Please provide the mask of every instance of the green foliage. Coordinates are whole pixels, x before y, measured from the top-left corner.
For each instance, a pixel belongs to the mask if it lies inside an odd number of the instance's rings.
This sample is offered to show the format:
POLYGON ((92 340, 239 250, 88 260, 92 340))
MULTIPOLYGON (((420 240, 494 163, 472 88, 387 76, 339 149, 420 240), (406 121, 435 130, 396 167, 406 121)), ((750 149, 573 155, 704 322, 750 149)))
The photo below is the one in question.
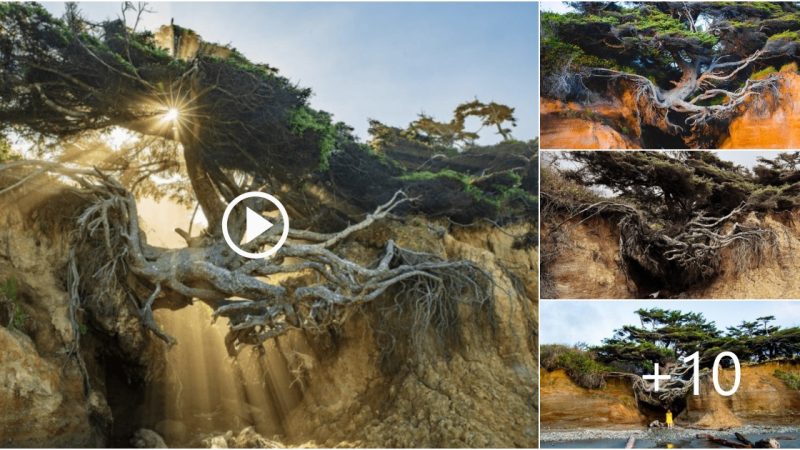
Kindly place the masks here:
POLYGON ((473 184, 473 177, 450 169, 445 169, 438 172, 422 171, 417 171, 406 174, 399 177, 401 180, 408 181, 429 181, 443 178, 457 181, 463 185, 465 191, 477 200, 481 200, 484 196, 483 192, 473 184))
POLYGON ((708 320, 700 313, 685 313, 680 311, 652 308, 636 310, 641 326, 627 325, 615 331, 614 336, 604 340, 602 345, 591 349, 596 353, 598 361, 613 366, 624 365, 635 372, 641 374, 651 371, 653 363, 665 364, 699 351, 701 367, 710 367, 720 351, 732 351, 743 361, 761 362, 781 358, 793 358, 800 354, 800 327, 782 328, 770 324, 775 320, 774 316, 759 317, 752 321, 743 321, 740 325, 723 330, 718 329, 714 322, 708 320))
MULTIPOLYGON (((795 46, 783 45, 783 41, 800 42, 800 5, 787 2, 774 3, 768 2, 693 2, 689 4, 668 2, 569 2, 577 12, 560 13, 543 12, 541 43, 542 96, 569 101, 587 101, 598 96, 619 99, 630 87, 619 81, 632 78, 616 76, 600 69, 636 74, 648 79, 660 90, 672 90, 683 81, 700 75, 716 61, 731 57, 726 62, 743 61, 760 49, 771 58, 794 59, 795 46), (703 25, 695 27, 699 17, 703 25)), ((717 67, 722 75, 737 70, 730 78, 715 82, 715 87, 735 92, 759 65, 751 63, 739 69, 735 66, 717 67)), ((691 92, 683 94, 689 100, 710 87, 701 84, 691 92)), ((722 104, 726 97, 721 96, 701 104, 705 106, 722 104)), ((698 139, 684 138, 691 145, 706 144, 707 136, 698 139)), ((663 130, 671 134, 690 134, 690 128, 663 130)))
POLYGON ((572 347, 556 344, 548 344, 540 346, 540 364, 543 369, 553 371, 551 370, 563 369, 571 379, 579 385, 586 388, 593 389, 597 389, 604 386, 603 375, 611 370, 611 368, 595 360, 593 353, 587 349, 576 346, 572 347))
POLYGON ((11 145, 8 141, 4 136, 0 135, 0 163, 6 161, 19 159, 19 155, 12 150, 11 145))
POLYGON ((18 304, 14 303, 14 308, 12 322, 12 326, 17 329, 23 328, 29 317, 21 308, 18 304))
POLYGON ((706 202, 713 190, 712 173, 699 170, 697 166, 708 167, 708 163, 697 161, 693 163, 685 163, 671 155, 660 152, 576 152, 569 155, 583 169, 564 173, 567 177, 584 186, 602 185, 607 187, 624 199, 634 199, 638 205, 647 210, 665 205, 670 216, 691 214, 695 211, 699 203, 706 202))
POLYGON ((630 73, 636 73, 636 70, 628 66, 623 67, 616 61, 610 58, 604 58, 592 54, 588 54, 577 45, 565 42, 553 36, 542 37, 541 46, 541 66, 543 72, 555 72, 564 69, 574 72, 578 72, 586 68, 605 68, 617 70, 630 73))
POLYGON ((769 41, 785 40, 792 41, 800 41, 800 34, 796 31, 785 31, 780 33, 775 34, 769 37, 769 41))
POLYGON ((20 306, 18 302, 18 290, 17 279, 13 278, 7 278, 4 283, 0 285, 0 303, 4 303, 8 308, 10 316, 9 321, 10 326, 17 329, 21 329, 25 324, 29 317, 20 306))
POLYGON ((705 32, 691 31, 686 24, 670 15, 660 11, 655 8, 644 8, 636 10, 636 20, 634 23, 639 30, 656 33, 652 39, 662 39, 666 37, 676 37, 695 40, 701 45, 707 47, 711 47, 717 43, 718 38, 712 34, 705 32))
POLYGON ((16 278, 8 278, 0 287, 0 295, 4 296, 6 300, 13 302, 17 302, 17 293, 18 287, 16 278))
POLYGON ((548 11, 541 13, 541 23, 551 27, 574 26, 581 26, 590 24, 620 25, 620 17, 616 15, 609 15, 585 14, 570 12, 562 14, 548 11))
MULTIPOLYGON (((690 217, 702 210, 709 216, 721 216, 745 201, 752 210, 764 211, 786 210, 800 204, 800 155, 792 164, 778 159, 791 157, 791 152, 776 156, 776 161, 762 159, 752 172, 720 159, 711 152, 573 152, 568 157, 578 164, 578 169, 565 171, 563 176, 581 186, 602 186, 613 192, 616 200, 621 200, 632 204, 645 213, 651 223, 663 220, 675 224, 690 217)), ((579 201, 575 199, 565 193, 564 200, 579 201)), ((543 171, 543 187, 546 182, 543 171)))
POLYGON ((659 81, 670 75, 664 68, 674 62, 672 49, 679 42, 686 42, 685 48, 694 51, 712 48, 719 40, 713 33, 690 30, 687 24, 676 17, 647 4, 630 7, 595 9, 585 8, 591 12, 562 14, 550 12, 542 13, 543 29, 541 51, 541 65, 544 74, 562 70, 566 63, 569 70, 576 73, 585 68, 603 68, 638 74, 659 81))
POLYGON ((593 192, 586 186, 573 180, 564 178, 559 172, 548 166, 543 165, 540 169, 540 180, 543 192, 547 192, 552 201, 567 205, 591 204, 601 200, 600 196, 593 192))
POLYGON ((319 169, 323 171, 329 169, 329 158, 335 147, 337 131, 336 126, 332 123, 330 115, 322 111, 316 111, 304 106, 296 109, 290 113, 289 118, 290 127, 293 132, 298 135, 303 135, 307 132, 315 133, 318 137, 318 143, 320 151, 320 164, 319 169))
POLYGON ((135 38, 130 41, 131 46, 143 53, 144 53, 157 60, 160 60, 164 62, 169 63, 172 59, 168 52, 163 49, 156 46, 155 43, 149 40, 143 41, 135 38))
MULTIPOLYGON (((765 1, 749 1, 745 3, 747 7, 756 11, 758 11, 766 15, 771 15, 782 12, 781 6, 775 2, 765 1)), ((737 5, 738 2, 719 2, 723 6, 741 6, 741 4, 737 5)))
POLYGON ((257 64, 252 62, 240 53, 237 51, 233 50, 230 56, 224 61, 227 63, 238 69, 267 80, 272 79, 278 79, 277 75, 278 70, 266 64, 257 64))
POLYGON ((400 179, 408 181, 423 181, 432 180, 444 177, 459 181, 465 184, 469 184, 472 178, 467 175, 460 173, 450 169, 445 169, 439 172, 421 171, 411 172, 411 173, 401 176, 400 179))
POLYGON ((773 375, 777 378, 784 382, 786 386, 793 390, 800 390, 800 373, 796 372, 789 372, 778 369, 774 371, 773 375))

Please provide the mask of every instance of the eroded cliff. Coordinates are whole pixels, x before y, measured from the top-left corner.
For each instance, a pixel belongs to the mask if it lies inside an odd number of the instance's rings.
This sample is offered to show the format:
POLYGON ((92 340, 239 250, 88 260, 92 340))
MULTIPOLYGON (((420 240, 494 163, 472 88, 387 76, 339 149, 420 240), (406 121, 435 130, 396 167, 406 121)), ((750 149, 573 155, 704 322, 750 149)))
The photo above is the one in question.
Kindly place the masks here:
MULTIPOLYGON (((722 397, 715 392, 710 377, 703 377, 699 396, 689 395, 687 409, 678 414, 675 420, 679 426, 712 429, 739 427, 745 425, 775 425, 796 423, 800 416, 800 391, 791 389, 773 374, 777 370, 797 371, 800 366, 795 362, 771 362, 755 365, 742 366, 740 387, 735 394, 729 397, 722 397)), ((588 389, 578 386, 561 370, 549 371, 541 370, 541 416, 543 429, 566 429, 595 428, 622 429, 646 427, 650 421, 665 419, 652 413, 644 412, 638 407, 630 383, 618 378, 607 378, 605 387, 600 389, 588 389)), ((722 369, 719 383, 726 388, 732 385, 734 373, 732 369, 722 369)))
POLYGON ((800 147, 800 77, 797 72, 797 64, 789 64, 781 70, 778 80, 776 90, 767 92, 763 96, 750 98, 740 108, 741 114, 732 120, 729 126, 727 135, 722 138, 719 148, 726 149, 791 149, 800 147))
MULTIPOLYGON (((161 434, 168 445, 264 445, 267 437, 282 445, 379 446, 535 446, 538 438, 537 409, 537 248, 518 245, 517 237, 529 231, 529 224, 459 228, 416 217, 374 225, 341 246, 354 261, 373 262, 388 238, 412 250, 432 252, 443 257, 470 259, 492 275, 496 285, 490 315, 462 306, 458 345, 442 345, 434 333, 424 330, 419 347, 411 344, 406 322, 384 323, 369 306, 352 316, 345 327, 319 335, 296 331, 232 358, 225 353, 223 323, 211 326, 209 311, 199 308, 155 311, 163 326, 181 339, 171 350, 125 313, 123 305, 82 305, 77 309, 79 327, 73 327, 66 276, 70 231, 82 199, 40 187, 36 200, 28 190, 24 201, 6 203, 0 229, 0 281, 13 278, 18 286, 14 309, 2 313, 0 331, 0 441, 5 445, 80 446, 129 445, 138 428, 150 428, 161 434), (78 352, 87 369, 85 378, 73 349, 78 352)), ((142 217, 144 223, 168 217, 165 205, 151 205, 152 217, 142 217)), ((309 275, 300 272, 287 277, 289 283, 303 283, 309 275)), ((398 304, 398 318, 404 307, 398 304)))
POLYGON ((579 386, 570 379, 562 368, 554 371, 542 370, 540 376, 541 402, 540 409, 542 428, 549 429, 594 428, 599 427, 637 427, 647 423, 647 419, 638 409, 632 387, 622 379, 609 379, 602 389, 589 389, 579 386))
POLYGON ((631 149, 642 148, 638 122, 632 119, 633 112, 629 107, 619 103, 607 103, 584 106, 573 102, 566 102, 542 98, 540 104, 540 144, 543 149, 631 149))
POLYGON ((684 148, 693 146, 692 142, 702 140, 706 148, 735 149, 790 149, 800 147, 800 79, 796 64, 788 64, 775 74, 775 90, 767 90, 762 94, 749 97, 739 105, 733 118, 728 121, 710 124, 707 129, 697 131, 701 138, 689 138, 689 144, 663 130, 638 124, 636 104, 629 99, 630 93, 626 94, 618 101, 581 104, 542 98, 540 103, 541 113, 541 146, 545 149, 625 149, 648 148, 684 148))
MULTIPOLYGON (((750 212, 742 223, 771 231, 775 238, 775 245, 768 253, 744 260, 738 257, 739 248, 735 246, 721 250, 720 273, 707 283, 694 286, 684 291, 670 291, 633 265, 624 263, 620 251, 620 233, 618 225, 608 218, 596 217, 587 220, 573 219, 560 229, 567 233, 560 238, 560 245, 543 281, 543 298, 734 298, 738 299, 759 298, 787 299, 800 297, 800 287, 796 282, 796 274, 800 269, 800 261, 794 254, 800 243, 800 211, 765 213, 750 212)), ((548 227, 542 227, 542 240, 546 240, 548 227)), ((722 232, 727 232, 737 224, 727 224, 722 232)), ((547 220, 559 221, 555 217, 547 220)))

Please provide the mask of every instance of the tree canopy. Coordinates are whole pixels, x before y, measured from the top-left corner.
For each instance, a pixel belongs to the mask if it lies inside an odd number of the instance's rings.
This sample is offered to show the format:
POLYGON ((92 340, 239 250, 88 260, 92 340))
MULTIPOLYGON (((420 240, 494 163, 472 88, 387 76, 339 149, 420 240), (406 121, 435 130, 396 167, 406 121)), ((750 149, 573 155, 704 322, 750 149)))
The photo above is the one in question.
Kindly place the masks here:
POLYGON ((701 368, 710 367, 719 352, 728 351, 735 353, 741 362, 762 362, 783 358, 795 358, 800 356, 800 327, 783 328, 769 324, 777 319, 773 316, 758 317, 751 321, 743 320, 740 325, 722 330, 700 313, 685 313, 678 310, 667 310, 658 308, 636 310, 641 322, 640 326, 628 325, 616 330, 613 337, 605 339, 602 345, 593 348, 599 360, 610 365, 621 363, 634 369, 640 375, 652 370, 652 363, 666 364, 699 352, 701 368))
MULTIPOLYGON (((85 138, 88 132, 120 127, 151 138, 143 151, 127 153, 134 165, 153 172, 183 169, 213 232, 217 230, 225 204, 243 189, 267 186, 280 196, 301 225, 339 227, 353 220, 352 213, 370 211, 389 200, 396 191, 403 188, 415 201, 402 207, 434 215, 456 215, 457 221, 466 222, 483 217, 498 218, 507 202, 502 195, 478 187, 472 174, 462 174, 460 183, 443 183, 440 177, 409 181, 412 170, 401 168, 357 141, 346 124, 333 122, 330 114, 309 107, 310 89, 298 87, 269 65, 253 63, 233 48, 206 43, 193 31, 174 25, 162 27, 157 33, 135 30, 133 17, 94 24, 82 19, 76 7, 70 7, 63 20, 53 17, 38 4, 9 3, 0 6, 0 66, 0 125, 37 142, 63 143, 67 139, 85 138), (443 197, 461 205, 460 209, 440 210, 443 197), (308 198, 320 198, 319 189, 329 191, 328 202, 309 202, 308 198), (233 180, 245 175, 247 184, 233 180)), ((500 104, 475 101, 461 106, 454 123, 475 115, 510 140, 506 123, 514 124, 513 109, 500 104)), ((423 116, 416 124, 417 138, 452 149, 457 140, 433 131, 434 119, 423 116)), ((523 176, 535 149, 520 142, 522 159, 502 171, 523 176)), ((529 209, 529 201, 510 208, 523 217, 529 209)), ((517 182, 512 187, 534 193, 517 182)), ((488 185, 493 184, 490 173, 485 173, 488 185)))
MULTIPOLYGON (((780 359, 792 359, 800 357, 800 327, 796 326, 785 328, 773 324, 775 316, 766 316, 742 321, 739 325, 721 329, 701 313, 653 307, 635 310, 641 324, 630 324, 615 330, 612 337, 607 338, 599 345, 582 347, 582 351, 588 354, 607 373, 616 371, 629 372, 637 375, 652 374, 654 363, 659 363, 661 367, 676 363, 699 351, 701 369, 711 367, 717 355, 723 351, 730 351, 736 354, 741 363, 757 363, 780 359)), ((723 366, 731 364, 730 360, 724 360, 723 366)))
MULTIPOLYGON (((474 263, 401 248, 391 238, 381 239, 375 263, 350 261, 338 245, 375 223, 414 213, 458 223, 488 222, 489 227, 512 221, 533 225, 537 204, 536 143, 512 140, 507 127, 515 122, 512 107, 475 101, 459 107, 456 117, 477 117, 504 138, 495 146, 461 146, 430 129, 412 134, 373 131, 373 142, 381 141, 380 152, 355 138, 351 128, 309 105, 310 89, 299 87, 268 65, 252 62, 234 48, 204 42, 194 31, 172 24, 153 32, 136 30, 145 9, 126 4, 122 18, 92 24, 70 3, 64 18, 55 18, 37 3, 1 3, 0 8, 0 132, 34 142, 43 159, 2 162, 0 168, 11 182, 0 187, 3 202, 19 201, 21 186, 33 179, 57 180, 80 201, 73 214, 69 261, 66 275, 76 346, 80 339, 79 310, 93 317, 108 335, 115 336, 116 314, 137 317, 147 330, 170 344, 175 342, 154 321, 153 310, 160 307, 180 308, 198 300, 212 307, 214 317, 225 316, 229 321, 228 348, 233 354, 243 345, 256 345, 296 328, 320 334, 343 324, 354 307, 380 301, 389 290, 393 301, 376 315, 400 309, 417 317, 402 331, 415 342, 430 329, 443 341, 452 342, 461 303, 491 309, 493 277, 474 263), (267 190, 281 199, 293 221, 288 241, 271 259, 247 261, 230 251, 222 238, 221 222, 226 205, 241 192, 267 190), (200 234, 176 229, 188 244, 182 248, 163 248, 149 244, 138 220, 137 201, 139 197, 166 195, 202 210, 209 224, 200 234), (273 274, 308 274, 302 283, 265 281, 273 274), (113 149, 113 134, 126 130, 135 136, 134 141, 113 149), (408 308, 396 306, 405 299, 408 308)), ((278 226, 243 245, 251 251, 276 242, 278 226)), ((242 210, 228 221, 232 241, 240 241, 246 229, 242 210)), ((532 245, 532 232, 517 238, 519 245, 532 245)), ((266 206, 253 201, 248 207, 263 211, 266 206)))
POLYGON ((729 121, 746 101, 764 97, 767 91, 777 95, 778 78, 772 72, 786 64, 797 60, 800 24, 800 7, 791 2, 569 2, 574 12, 564 13, 542 12, 542 92, 544 96, 557 99, 589 102, 603 98, 622 98, 624 92, 632 92, 638 118, 642 124, 655 126, 668 134, 680 136, 690 146, 705 147, 714 145, 715 129, 729 121))

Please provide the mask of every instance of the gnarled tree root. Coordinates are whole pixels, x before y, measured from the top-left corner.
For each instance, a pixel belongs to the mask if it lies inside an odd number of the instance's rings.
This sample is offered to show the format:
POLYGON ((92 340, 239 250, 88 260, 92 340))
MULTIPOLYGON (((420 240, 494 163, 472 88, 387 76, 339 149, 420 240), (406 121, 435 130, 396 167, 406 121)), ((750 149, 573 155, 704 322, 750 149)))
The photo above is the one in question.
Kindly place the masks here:
MULTIPOLYGON (((380 258, 373 265, 363 266, 336 253, 337 244, 378 221, 389 218, 393 209, 411 199, 400 191, 362 221, 334 234, 290 229, 289 239, 271 259, 246 260, 228 249, 218 230, 209 230, 200 238, 191 238, 190 246, 176 250, 149 245, 141 229, 134 196, 118 182, 100 171, 72 168, 60 164, 40 161, 19 161, 1 167, 31 167, 71 180, 88 205, 78 217, 69 260, 69 291, 74 309, 102 303, 105 298, 123 295, 136 312, 142 324, 171 346, 175 341, 153 319, 153 310, 162 302, 169 302, 171 306, 187 305, 196 299, 210 305, 214 318, 225 317, 229 321, 228 350, 234 354, 242 344, 256 345, 294 329, 318 332, 344 323, 355 306, 375 301, 391 290, 396 301, 414 301, 416 334, 425 333, 431 325, 442 330, 453 311, 452 301, 476 305, 491 305, 494 286, 492 276, 470 261, 449 261, 432 254, 416 252, 401 248, 389 239, 380 258), (289 288, 265 280, 266 276, 290 273, 308 275, 316 281, 303 287, 289 288)), ((277 242, 279 225, 244 246, 251 250, 277 242)))

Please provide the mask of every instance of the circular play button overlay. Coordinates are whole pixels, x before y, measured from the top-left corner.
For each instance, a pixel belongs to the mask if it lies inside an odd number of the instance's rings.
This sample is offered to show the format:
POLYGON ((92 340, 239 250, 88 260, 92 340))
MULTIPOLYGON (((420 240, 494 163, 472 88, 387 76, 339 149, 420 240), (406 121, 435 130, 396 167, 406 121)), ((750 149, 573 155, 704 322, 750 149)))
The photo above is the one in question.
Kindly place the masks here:
POLYGON ((289 230, 289 218, 286 209, 277 198, 269 194, 256 191, 242 194, 236 197, 233 201, 229 203, 224 212, 222 220, 222 229, 224 238, 228 246, 235 252, 241 256, 253 259, 261 259, 271 257, 284 244, 288 236, 289 230), (240 245, 245 245, 263 234, 275 226, 270 220, 259 213, 248 207, 243 205, 246 209, 245 214, 246 224, 243 242, 238 243, 234 242, 230 235, 228 228, 228 224, 231 213, 236 206, 243 201, 251 198, 260 198, 268 201, 274 205, 278 210, 281 216, 283 229, 280 237, 277 243, 269 249, 259 253, 255 253, 247 251, 241 248, 240 245))

